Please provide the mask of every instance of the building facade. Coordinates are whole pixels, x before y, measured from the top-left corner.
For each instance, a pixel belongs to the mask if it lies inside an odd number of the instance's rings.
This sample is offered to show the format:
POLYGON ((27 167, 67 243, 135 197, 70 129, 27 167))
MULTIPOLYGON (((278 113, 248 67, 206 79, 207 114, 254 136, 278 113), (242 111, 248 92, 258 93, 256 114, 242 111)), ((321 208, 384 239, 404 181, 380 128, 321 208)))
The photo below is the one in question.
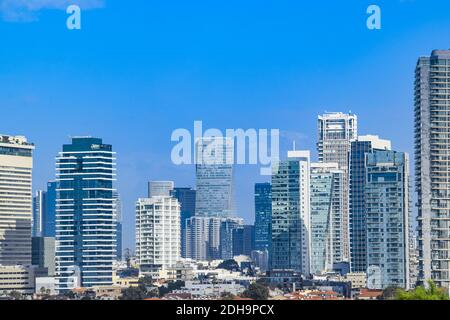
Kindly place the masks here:
POLYGON ((34 149, 34 145, 27 142, 26 138, 21 136, 10 136, 0 135, 0 265, 29 265, 31 261, 32 210, 32 170, 33 164, 32 153, 34 149))
POLYGON ((155 197, 139 199, 136 204, 136 254, 140 267, 141 272, 145 273, 158 274, 159 270, 166 269, 175 265, 179 261, 181 256, 180 227, 180 205, 177 199, 167 196, 153 196, 155 197))
POLYGON ((180 211, 181 237, 181 256, 186 259, 186 220, 189 219, 195 215, 195 211, 196 191, 191 188, 177 188, 172 191, 171 195, 179 201, 181 208, 180 206, 181 213, 180 211))
POLYGON ((450 287, 450 159, 448 152, 450 148, 450 138, 448 126, 450 119, 450 50, 434 50, 430 56, 418 58, 415 74, 415 162, 416 186, 418 209, 418 225, 419 265, 419 280, 424 283, 431 278, 440 286, 450 287))
POLYGON ((111 145, 103 143, 101 139, 88 137, 74 137, 70 144, 63 145, 63 149, 57 157, 56 170, 57 193, 56 202, 56 270, 58 281, 57 288, 59 292, 66 291, 78 285, 89 287, 101 285, 112 285, 113 262, 116 258, 117 248, 117 234, 113 194, 115 190, 112 185, 115 180, 115 155, 111 145))
POLYGON ((270 270, 284 270, 302 273, 304 275, 309 275, 310 271, 310 263, 309 259, 310 255, 310 193, 310 155, 309 151, 289 151, 287 160, 280 161, 273 166, 272 183, 272 210, 271 239, 270 270))
POLYGON ((203 216, 231 217, 235 215, 233 163, 234 159, 234 139, 218 137, 205 137, 196 140, 196 153, 195 157, 196 161, 196 215, 203 216))
POLYGON ((366 155, 366 168, 365 203, 367 235, 367 272, 369 276, 368 287, 379 289, 384 289, 390 286, 396 286, 401 288, 410 289, 410 229, 411 219, 409 189, 409 162, 408 155, 402 152, 390 151, 375 151, 366 155), (375 283, 379 282, 379 287, 369 282, 372 275, 375 283))
POLYGON ((357 138, 357 116, 352 114, 336 113, 327 113, 318 117, 318 142, 317 146, 318 150, 319 162, 323 162, 338 163, 339 169, 343 171, 344 175, 344 199, 343 222, 346 228, 342 238, 343 242, 344 252, 343 259, 348 262, 350 258, 349 235, 349 214, 348 201, 349 197, 348 184, 348 166, 349 160, 350 142, 357 138))
POLYGON ((272 187, 270 183, 256 183, 254 191, 255 211, 255 250, 269 250, 271 237, 270 233, 271 229, 272 203, 272 187))
POLYGON ((333 263, 343 261, 344 250, 343 243, 343 235, 345 231, 343 221, 343 191, 344 187, 343 182, 343 171, 338 169, 339 167, 337 163, 311 163, 310 211, 311 220, 310 224, 311 232, 311 272, 318 274, 333 270, 333 263))
POLYGON ((174 182, 172 181, 150 181, 148 184, 148 198, 159 196, 163 196, 167 197, 170 196, 174 188, 174 182))
POLYGON ((350 240, 351 268, 352 272, 367 272, 366 231, 365 189, 366 165, 365 160, 366 154, 370 153, 376 150, 391 150, 391 141, 381 139, 377 136, 367 135, 365 136, 360 136, 355 140, 351 142, 351 146, 349 164, 349 198, 350 220, 350 240))

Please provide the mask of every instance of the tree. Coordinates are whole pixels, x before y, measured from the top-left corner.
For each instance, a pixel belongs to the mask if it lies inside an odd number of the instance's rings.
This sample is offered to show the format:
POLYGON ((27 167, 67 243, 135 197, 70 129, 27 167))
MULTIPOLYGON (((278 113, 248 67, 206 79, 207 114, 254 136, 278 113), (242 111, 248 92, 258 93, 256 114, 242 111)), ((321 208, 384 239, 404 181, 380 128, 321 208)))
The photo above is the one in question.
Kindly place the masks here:
POLYGON ((221 295, 221 300, 233 300, 235 297, 236 296, 228 292, 223 292, 221 295))
POLYGON ((395 286, 390 286, 384 289, 382 295, 378 298, 381 300, 391 300, 396 299, 397 293, 398 295, 399 288, 395 286))
POLYGON ((139 287, 130 287, 122 290, 122 294, 120 298, 120 300, 143 300, 146 296, 146 292, 141 289, 143 288, 139 287))
POLYGON ((15 300, 22 300, 24 298, 22 294, 20 292, 16 291, 11 291, 9 294, 10 297, 15 300))
POLYGON ((220 263, 218 266, 219 269, 223 269, 231 271, 235 271, 239 270, 239 264, 233 259, 228 259, 230 260, 226 260, 220 263))
POLYGON ((183 281, 178 280, 174 282, 168 282, 167 286, 163 286, 159 287, 159 296, 162 297, 167 294, 173 291, 181 289, 183 286, 184 288, 185 282, 183 281))
POLYGON ((269 296, 269 289, 265 286, 259 283, 253 282, 255 283, 250 284, 249 288, 247 290, 246 289, 242 295, 243 297, 250 298, 256 300, 267 300, 269 296))
POLYGON ((397 290, 396 299, 401 300, 450 300, 448 295, 444 288, 439 288, 432 280, 428 280, 428 287, 426 288, 422 286, 417 286, 414 290, 406 291, 402 289, 397 290))

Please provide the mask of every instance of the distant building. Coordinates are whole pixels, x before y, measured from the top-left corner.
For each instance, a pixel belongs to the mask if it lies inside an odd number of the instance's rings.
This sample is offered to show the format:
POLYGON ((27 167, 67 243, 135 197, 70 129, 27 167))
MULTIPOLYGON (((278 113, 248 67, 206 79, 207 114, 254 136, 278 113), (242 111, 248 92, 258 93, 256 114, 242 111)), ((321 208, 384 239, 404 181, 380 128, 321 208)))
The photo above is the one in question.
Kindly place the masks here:
POLYGON ((33 164, 32 153, 34 149, 34 145, 27 142, 26 138, 21 136, 10 136, 0 135, 0 183, 1 187, 0 198, 0 265, 8 266, 21 265, 31 265, 32 205, 32 170, 33 164))
POLYGON ((239 228, 233 229, 233 256, 243 255, 250 256, 252 251, 255 249, 255 239, 254 237, 255 233, 255 229, 253 225, 244 225, 239 228))
POLYGON ((180 188, 176 187, 172 192, 172 196, 178 200, 181 206, 180 218, 181 230, 181 256, 186 259, 186 220, 189 219, 195 215, 195 211, 196 191, 191 188, 180 188))
POLYGON ((5 293, 7 294, 13 291, 16 291, 20 293, 30 295, 34 293, 35 289, 35 278, 39 275, 39 271, 36 267, 28 265, 4 266, 0 266, 0 295, 5 293))
POLYGON ((270 246, 271 234, 270 235, 271 227, 272 205, 272 187, 270 183, 256 183, 254 191, 255 211, 255 250, 269 250, 270 246))
POLYGON ((234 159, 234 141, 230 138, 208 137, 197 139, 196 144, 196 211, 195 216, 218 217, 233 217, 235 214, 234 191, 233 161, 234 159))
POLYGON ((51 237, 32 237, 32 264, 41 268, 45 268, 49 271, 46 273, 50 276, 55 276, 55 238, 51 237))
POLYGON ((136 256, 138 260, 141 272, 153 275, 159 274, 159 270, 168 268, 174 265, 179 261, 181 248, 180 241, 180 205, 177 199, 167 196, 154 196, 150 198, 139 199, 136 204, 136 256))
POLYGON ((282 270, 298 272, 304 275, 309 275, 310 271, 310 237, 310 151, 290 151, 288 154, 288 159, 274 164, 272 178, 272 204, 271 245, 270 270, 282 270))
POLYGON ((367 217, 367 254, 368 276, 372 275, 372 269, 375 273, 373 277, 375 282, 378 276, 379 287, 368 281, 369 288, 376 289, 384 289, 390 286, 395 286, 407 289, 411 287, 409 274, 410 268, 410 229, 411 219, 409 189, 409 162, 408 155, 402 152, 390 151, 375 151, 366 155, 366 164, 367 170, 365 186, 365 193, 367 217))
POLYGON ((216 217, 194 216, 187 220, 186 231, 186 257, 195 260, 212 260, 220 258, 220 235, 221 219, 216 217))
POLYGON ((449 220, 450 212, 450 187, 449 183, 450 167, 450 158, 448 152, 450 148, 449 129, 450 114, 449 109, 450 100, 449 89, 450 75, 449 71, 450 59, 450 50, 433 50, 430 56, 419 57, 415 72, 414 96, 415 100, 415 167, 418 216, 418 226, 419 266, 420 272, 418 281, 425 283, 430 279, 435 281, 437 285, 450 288, 450 224, 449 220))
POLYGON ((350 231, 351 267, 352 272, 367 272, 366 234, 367 230, 366 225, 366 218, 365 197, 366 155, 374 151, 391 150, 391 141, 382 139, 377 136, 369 135, 365 136, 360 136, 355 140, 351 142, 351 146, 349 164, 349 197, 350 223, 349 227, 350 231))
POLYGON ((333 264, 344 260, 343 235, 346 227, 343 223, 343 211, 344 207, 343 188, 343 171, 339 169, 338 163, 311 163, 310 190, 310 194, 311 240, 311 273, 318 274, 332 270, 333 264))
POLYGON ((242 218, 228 218, 226 219, 222 219, 220 229, 220 257, 218 258, 225 260, 232 259, 234 255, 237 255, 241 253, 236 254, 237 246, 243 247, 243 243, 243 239, 240 239, 242 242, 238 242, 236 231, 243 230, 243 223, 244 223, 242 218))
POLYGON ((117 241, 116 242, 116 256, 117 260, 121 261, 122 257, 122 225, 122 203, 120 197, 120 195, 116 192, 113 193, 114 203, 114 207, 116 226, 117 241))
POLYGON ((172 181, 150 181, 148 184, 148 198, 159 196, 166 196, 164 197, 170 196, 174 188, 174 182, 172 181))
POLYGON ((338 163, 339 169, 343 171, 344 199, 343 205, 344 205, 342 216, 343 216, 342 222, 345 227, 342 237, 342 246, 344 249, 343 260, 350 261, 348 225, 349 226, 348 190, 349 154, 351 141, 357 138, 357 116, 352 114, 346 114, 338 112, 331 112, 318 116, 318 142, 317 146, 319 159, 319 162, 332 163, 338 163))
POLYGON ((74 137, 70 144, 63 145, 62 152, 57 156, 56 171, 57 194, 56 201, 56 273, 58 280, 57 288, 58 292, 64 292, 70 290, 76 286, 90 287, 100 285, 112 285, 113 263, 117 254, 117 225, 114 207, 115 203, 113 196, 114 191, 113 184, 116 175, 115 162, 116 158, 111 145, 103 143, 102 139, 89 137, 74 137))

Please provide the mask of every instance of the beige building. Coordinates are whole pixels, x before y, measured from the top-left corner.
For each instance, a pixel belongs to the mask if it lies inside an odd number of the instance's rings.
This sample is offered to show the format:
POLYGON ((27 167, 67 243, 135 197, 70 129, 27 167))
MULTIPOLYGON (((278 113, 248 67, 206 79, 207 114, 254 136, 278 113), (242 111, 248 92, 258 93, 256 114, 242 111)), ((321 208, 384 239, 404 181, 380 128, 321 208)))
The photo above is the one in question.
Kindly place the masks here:
POLYGON ((19 292, 23 294, 30 294, 34 293, 35 285, 35 268, 28 266, 24 266, 19 265, 15 266, 0 266, 0 295, 7 294, 11 292, 15 291, 19 292))
POLYGON ((26 138, 21 136, 12 136, 0 135, 0 265, 8 266, 21 265, 31 265, 31 232, 32 210, 32 152, 34 148, 33 144, 27 142, 26 138))

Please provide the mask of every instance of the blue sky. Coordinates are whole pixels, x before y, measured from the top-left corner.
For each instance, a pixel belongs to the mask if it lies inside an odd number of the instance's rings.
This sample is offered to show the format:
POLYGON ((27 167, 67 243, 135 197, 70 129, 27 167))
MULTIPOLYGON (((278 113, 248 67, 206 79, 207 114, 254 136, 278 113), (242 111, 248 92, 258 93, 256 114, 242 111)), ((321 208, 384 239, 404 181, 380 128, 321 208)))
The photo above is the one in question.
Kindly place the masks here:
MULTIPOLYGON (((417 58, 439 48, 450 48, 450 2, 446 0, 327 1, 271 0, 158 1, 148 0, 82 0, 82 31, 68 31, 64 6, 75 1, 55 0, 0 0, 0 91, 1 133, 23 134, 36 144, 34 180, 34 188, 42 188, 47 180, 54 178, 54 157, 72 135, 90 135, 101 137, 118 152, 118 186, 124 202, 125 248, 134 246, 134 200, 146 194, 146 181, 154 179, 171 179, 179 186, 195 186, 194 167, 175 167, 170 161, 171 133, 176 128, 192 129, 194 120, 202 120, 204 128, 279 128, 282 132, 282 152, 296 140, 298 148, 311 149, 315 159, 316 127, 317 115, 326 111, 351 111, 359 115, 359 134, 376 134, 392 140, 395 149, 412 153, 413 125, 413 75, 417 58), (382 9, 382 30, 371 31, 366 28, 366 8, 374 2, 382 9), (34 3, 30 10, 18 5, 34 3)), ((260 176, 258 166, 237 166, 236 171, 237 205, 239 215, 253 222, 253 183, 268 180, 260 176)))

